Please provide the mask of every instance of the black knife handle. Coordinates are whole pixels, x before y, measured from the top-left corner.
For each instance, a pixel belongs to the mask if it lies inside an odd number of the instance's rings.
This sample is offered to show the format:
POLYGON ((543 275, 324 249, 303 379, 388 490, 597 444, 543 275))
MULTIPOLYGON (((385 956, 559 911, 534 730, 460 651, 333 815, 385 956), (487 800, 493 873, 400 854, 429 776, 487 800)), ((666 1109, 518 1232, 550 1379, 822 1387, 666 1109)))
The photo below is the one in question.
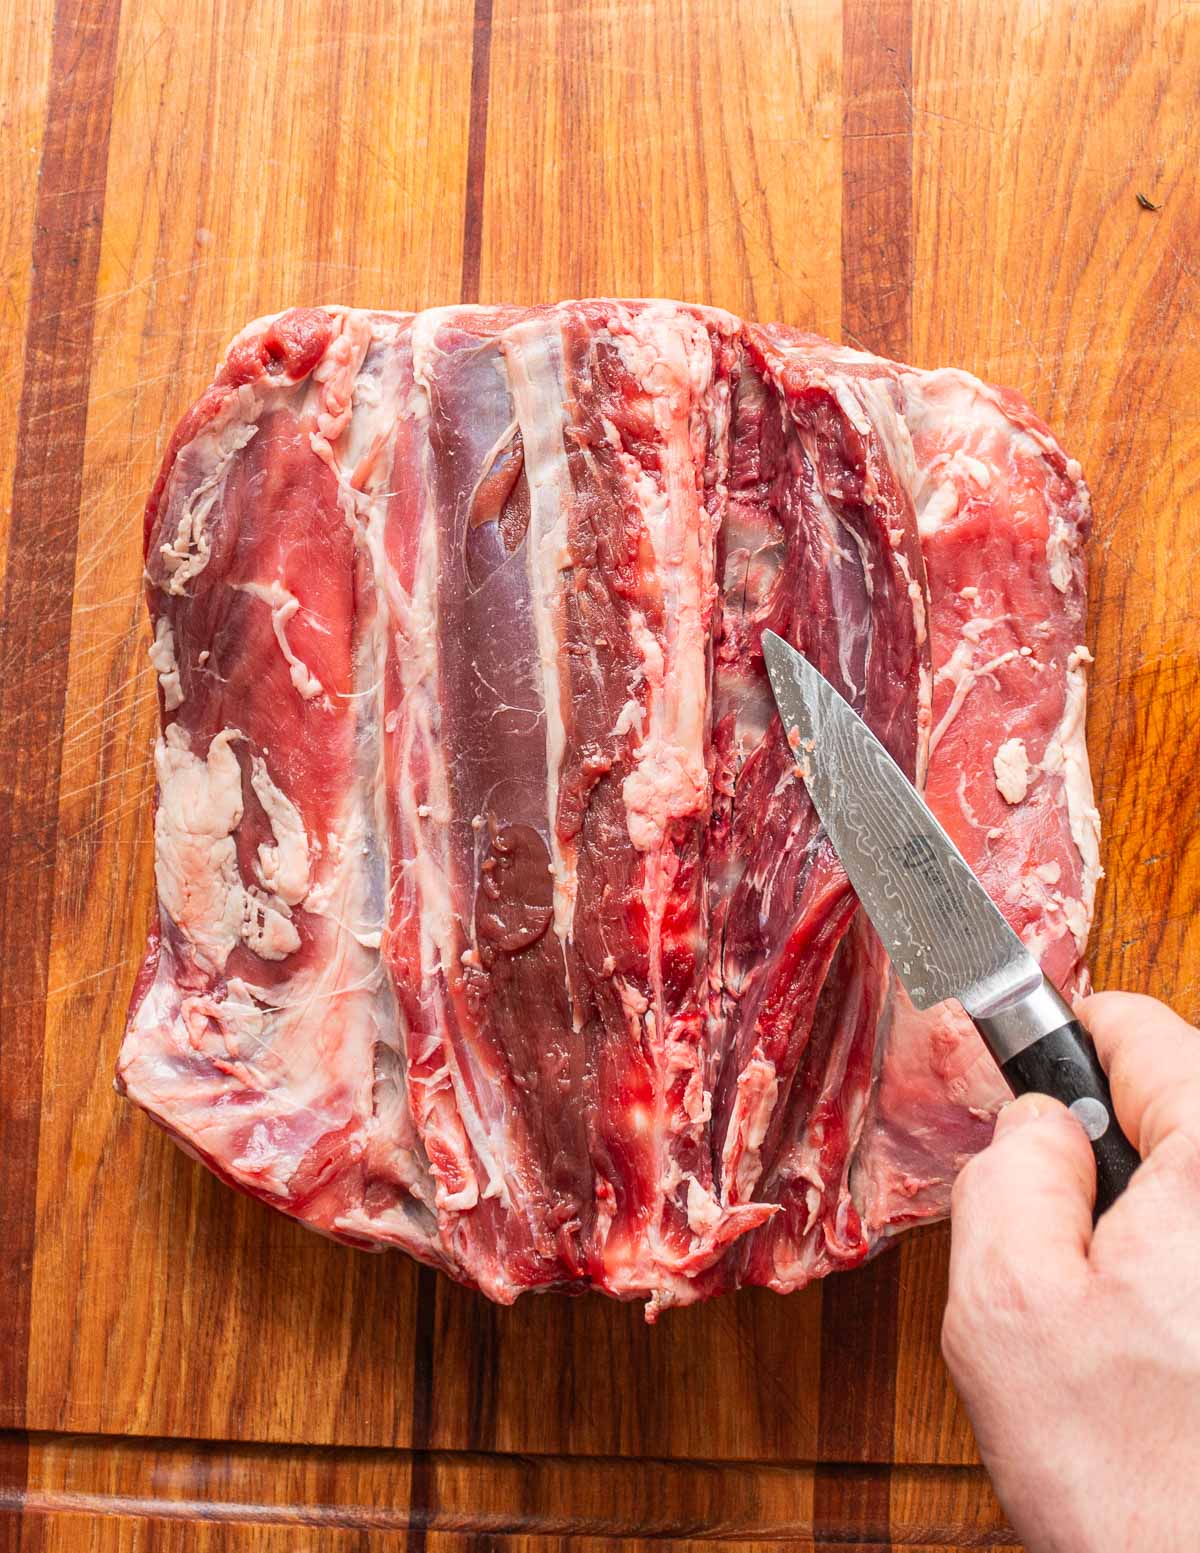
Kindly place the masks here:
POLYGON ((1097 1176, 1096 1217, 1107 1210, 1124 1189, 1141 1159, 1121 1130, 1113 1106, 1110 1088, 1089 1034, 1078 1021, 1071 1019, 1021 1049, 1001 1064, 1005 1076, 1016 1095, 1033 1091, 1058 1099, 1074 1113, 1088 1135, 1095 1156, 1097 1176))

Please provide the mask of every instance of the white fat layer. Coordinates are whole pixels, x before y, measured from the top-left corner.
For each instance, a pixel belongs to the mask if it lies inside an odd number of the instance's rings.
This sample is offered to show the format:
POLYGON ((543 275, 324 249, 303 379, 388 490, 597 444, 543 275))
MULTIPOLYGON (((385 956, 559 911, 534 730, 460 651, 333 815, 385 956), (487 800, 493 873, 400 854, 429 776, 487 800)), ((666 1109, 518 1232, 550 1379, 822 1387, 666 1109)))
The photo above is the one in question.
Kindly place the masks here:
POLYGON ((1081 902, 1082 914, 1074 912, 1067 918, 1081 950, 1084 946, 1093 911, 1096 887, 1101 874, 1099 850, 1100 818, 1095 803, 1086 745, 1086 666, 1093 660, 1086 646, 1077 646, 1068 657, 1064 711, 1060 724, 1048 744, 1042 763, 1042 771, 1062 776, 1070 829, 1082 863, 1081 902))
POLYGON ((244 886, 241 937, 246 946, 261 958, 281 961, 300 947, 299 933, 292 922, 285 903, 273 898, 256 886, 244 886))
MULTIPOLYGON (((343 437, 344 459, 340 476, 347 500, 358 519, 362 541, 370 558, 375 595, 369 630, 364 628, 355 657, 356 704, 359 712, 358 779, 368 820, 371 846, 379 861, 366 919, 354 931, 359 944, 372 950, 380 947, 388 910, 390 813, 388 795, 382 769, 386 667, 389 627, 386 579, 389 566, 385 540, 395 442, 401 398, 401 357, 395 349, 366 352, 354 382, 354 413, 343 437)), ((394 343, 396 328, 371 319, 371 340, 394 343)), ((399 1047, 397 1034, 388 1043, 399 1047)), ((404 1069, 400 1067, 398 1076, 403 1085, 404 1069)))
POLYGON ((178 453, 167 490, 167 517, 174 521, 174 531, 160 543, 159 552, 165 576, 161 585, 168 594, 182 595, 188 583, 208 566, 213 542, 208 520, 221 495, 227 475, 239 451, 249 443, 259 430, 255 420, 261 407, 248 385, 242 385, 232 398, 228 410, 212 422, 178 453), (176 498, 177 488, 202 470, 200 477, 181 499, 176 498))
POLYGON ((363 519, 366 540, 372 555, 375 576, 379 578, 379 541, 371 533, 383 529, 393 447, 401 405, 400 356, 395 349, 379 349, 367 351, 352 384, 352 414, 339 442, 340 459, 339 478, 363 519))
POLYGON ((855 390, 856 384, 841 374, 832 374, 829 379, 829 383, 838 404, 854 429, 863 437, 869 436, 871 429, 871 421, 866 413, 855 390))
POLYGON ((775 1066, 757 1051, 738 1075, 737 1092, 723 1150, 723 1189, 726 1202, 737 1203, 749 1201, 761 1174, 761 1150, 778 1097, 778 1081, 775 1066))
POLYGON ((335 331, 322 357, 310 374, 309 387, 312 414, 317 427, 310 435, 310 446, 319 457, 336 468, 337 462, 334 447, 352 420, 355 385, 359 370, 371 343, 372 336, 370 315, 360 310, 344 308, 335 318, 335 331))
MULTIPOLYGON (((634 640, 642 661, 647 716, 633 767, 622 784, 629 836, 637 850, 647 853, 663 846, 671 820, 703 812, 709 795, 704 743, 708 707, 707 652, 704 611, 712 596, 714 558, 702 504, 698 501, 696 467, 705 445, 696 442, 693 412, 712 398, 714 364, 708 332, 698 319, 669 304, 656 304, 633 314, 623 310, 609 318, 609 328, 625 366, 652 398, 654 425, 661 439, 661 475, 656 481, 632 454, 621 455, 625 476, 636 498, 662 590, 664 628, 661 642, 635 613, 634 640)), ((655 915, 661 912, 659 870, 647 869, 646 886, 657 897, 646 902, 655 915)))
MULTIPOLYGON (((215 1153, 224 1152, 237 1178, 284 1192, 301 1158, 321 1136, 344 1125, 348 1115, 369 1116, 373 1046, 387 1022, 377 1003, 383 989, 377 953, 364 949, 355 928, 368 910, 364 857, 369 847, 357 789, 351 791, 326 849, 321 909, 330 924, 325 948, 268 989, 231 977, 226 996, 193 996, 179 1012, 190 1047, 211 1055, 256 1097, 232 1111, 219 1105, 223 1078, 202 1079, 188 1068, 186 1106, 188 1134, 215 1153), (220 1137, 230 1128, 243 1140, 236 1155, 220 1137), (208 1084, 212 1099, 202 1102, 197 1090, 208 1084), (330 1072, 347 1076, 330 1091, 330 1072)), ((282 959, 300 946, 286 899, 240 880, 234 834, 243 817, 240 770, 232 746, 241 734, 227 728, 213 740, 203 761, 191 753, 187 734, 176 724, 168 728, 156 754, 160 785, 155 861, 161 904, 204 968, 218 973, 238 941, 265 959, 282 959)), ((284 888, 299 893, 298 846, 289 807, 263 769, 252 782, 274 825, 284 888)), ((172 1051, 146 1046, 129 1076, 132 1091, 153 1100, 156 1111, 186 1081, 172 1051)), ((164 955, 160 975, 138 1016, 139 1026, 172 1029, 170 956, 164 955)))
POLYGON ((1065 593, 1069 591, 1073 576, 1073 559, 1077 541, 1074 530, 1067 526, 1057 508, 1051 507, 1046 543, 1046 555, 1050 580, 1059 591, 1065 593))
MULTIPOLYGON (((727 410, 727 390, 715 383, 710 335, 700 320, 671 304, 656 304, 634 313, 619 307, 608 319, 609 332, 627 370, 649 398, 659 452, 659 471, 652 475, 632 453, 618 452, 624 482, 637 505, 662 600, 662 634, 652 631, 639 611, 631 612, 632 639, 640 660, 644 715, 632 766, 621 787, 632 846, 645 855, 641 892, 648 916, 651 1004, 642 1015, 644 1042, 662 1068, 655 1089, 655 1114, 633 1120, 655 1140, 661 1198, 674 1198, 680 1179, 669 1145, 680 1131, 696 1127, 708 1104, 697 1067, 687 1085, 684 1119, 666 1109, 667 1074, 696 1058, 673 1039, 663 993, 661 939, 663 918, 678 864, 669 840, 671 822, 705 813, 710 798, 704 735, 710 708, 707 615, 713 600, 715 552, 710 517, 701 497, 698 470, 704 463, 712 421, 727 410)), ((710 1236, 723 1211, 697 1182, 687 1201, 692 1233, 710 1236)), ((650 1224, 649 1249, 656 1267, 670 1267, 677 1254, 663 1239, 657 1214, 650 1224)), ((631 1003, 622 996, 632 1036, 638 1023, 631 1003)))
MULTIPOLYGON (((643 681, 647 688, 648 726, 638 746, 634 766, 625 779, 622 790, 630 839, 639 852, 652 852, 662 845, 671 820, 698 812, 706 799, 707 777, 702 758, 697 763, 688 748, 671 738, 665 730, 670 718, 663 705, 679 687, 666 672, 662 644, 638 611, 630 612, 633 640, 642 661, 643 681)), ((695 698, 702 704, 702 692, 695 698)))
MULTIPOLYGON (((865 538, 829 505, 824 490, 820 490, 819 503, 824 516, 826 549, 826 567, 829 573, 835 613, 841 618, 838 636, 839 671, 853 698, 865 693, 866 671, 870 661, 873 620, 871 606, 874 596, 874 579, 865 538), (853 575, 860 574, 868 602, 866 612, 855 609, 853 575), (853 677, 851 653, 861 646, 864 683, 860 686, 853 677), (839 534, 853 546, 858 558, 858 566, 852 569, 844 564, 851 559, 850 550, 837 542, 839 534)), ((816 449, 806 437, 806 450, 816 469, 816 449)))
MULTIPOLYGON (((509 1118, 498 1105, 493 1115, 485 1117, 475 1105, 456 1064, 450 1071, 457 1111, 473 1150, 483 1167, 487 1182, 480 1193, 474 1173, 470 1173, 464 1206, 474 1206, 476 1201, 498 1198, 505 1207, 511 1209, 513 1204, 505 1172, 505 1154, 503 1148, 496 1148, 496 1140, 505 1138, 509 1118)), ((495 1085, 490 1093, 498 1099, 501 1086, 495 1085)))
POLYGON ((631 698, 626 701, 613 726, 612 737, 618 738, 631 731, 641 739, 643 731, 643 708, 638 700, 631 698))
MULTIPOLYGON (((904 396, 904 416, 914 437, 941 428, 950 420, 966 426, 973 422, 980 426, 1002 430, 1008 435, 1025 436, 1023 430, 1014 423, 998 404, 994 389, 972 374, 956 368, 943 368, 926 372, 907 371, 901 374, 898 380, 904 396)), ((1044 449, 1032 438, 1028 438, 1030 448, 1040 453, 1044 449)))
POLYGON ((173 628, 165 614, 157 619, 154 641, 150 645, 148 655, 151 663, 156 672, 164 699, 164 709, 169 712, 177 709, 182 703, 184 698, 176 656, 173 628))
POLYGON ((891 378, 863 378, 855 379, 857 393, 867 412, 876 434, 896 474, 899 486, 904 491, 913 492, 917 489, 918 477, 914 448, 908 426, 900 412, 891 378))
MULTIPOLYGON (((348 1146, 381 1150, 388 1170, 423 1202, 432 1203, 433 1189, 417 1138, 398 1142, 395 1126, 381 1139, 373 1139, 374 1051, 378 1042, 395 1045, 398 1020, 378 951, 387 899, 386 860, 379 847, 387 826, 386 795, 370 760, 369 718, 379 719, 387 617, 380 611, 377 627, 357 646, 355 671, 360 757, 334 828, 320 843, 306 835, 300 813, 272 778, 265 761, 250 759, 250 780, 274 833, 258 850, 255 886, 238 880, 234 833, 242 817, 234 729, 217 736, 204 760, 193 758, 184 731, 169 728, 157 757, 160 773, 159 888, 165 913, 182 913, 181 936, 201 939, 197 958, 215 969, 237 940, 273 959, 295 935, 288 908, 303 899, 320 951, 294 961, 269 990, 235 977, 226 982, 226 994, 178 1001, 178 961, 167 940, 156 980, 139 1009, 121 1064, 130 1092, 157 1113, 176 1118, 182 1135, 227 1164, 244 1184, 286 1194, 297 1166, 311 1147, 355 1117, 362 1125, 348 1146), (179 1058, 181 1044, 212 1055, 217 1066, 206 1072, 179 1058), (237 1107, 222 1106, 231 1079, 243 1090, 237 1107), (181 866, 181 850, 190 849, 191 860, 181 866)), ((368 491, 349 490, 349 474, 376 446, 385 418, 356 415, 338 445, 348 469, 336 467, 349 523, 361 511, 378 579, 389 460, 380 458, 360 471, 368 491)), ((404 1244, 428 1244, 429 1229, 416 1230, 399 1211, 392 1227, 404 1244)), ((351 1229, 386 1235, 384 1218, 371 1215, 351 1229)), ((403 1067, 396 1065, 400 1113, 410 1116, 403 1067)), ((396 398, 386 381, 380 401, 396 398)), ((364 400, 373 393, 360 376, 364 400)))
POLYGON ((999 745, 993 758, 993 767, 997 789, 1006 802, 1012 805, 1022 802, 1028 793, 1032 769, 1023 739, 1011 738, 999 745))
MULTIPOLYGON (((917 787, 923 788, 927 774, 931 743, 933 684, 933 674, 929 656, 923 653, 918 656, 917 735, 915 762, 917 787)), ((912 574, 907 557, 898 547, 894 553, 897 565, 906 582, 906 590, 913 613, 915 634, 918 646, 924 646, 928 638, 928 622, 925 591, 921 584, 912 574)))
MULTIPOLYGON (((361 420, 372 412, 384 406, 385 402, 379 386, 379 380, 368 371, 360 371, 353 384, 354 407, 357 413, 353 422, 359 442, 363 441, 362 432, 358 429, 361 420)), ((388 420, 394 422, 394 414, 389 411, 388 420)))
POLYGON ((262 1046, 267 1019, 264 1004, 268 1000, 265 990, 238 977, 230 977, 226 984, 226 996, 219 1005, 220 1014, 228 1035, 239 1041, 239 1055, 244 1055, 248 1061, 254 1060, 262 1046))
POLYGON ((300 609, 299 599, 276 580, 268 584, 252 582, 236 584, 238 591, 244 592, 266 603, 271 611, 272 626, 280 651, 287 662, 292 683, 303 699, 311 699, 323 692, 323 686, 293 650, 287 637, 287 625, 300 609))
POLYGON ((1085 947, 1091 915, 1080 899, 1063 895, 1062 891, 1049 887, 1058 882, 1061 872, 1060 865, 1056 862, 1040 866, 1013 879, 1004 890, 1004 900, 1011 905, 1021 902, 1036 910, 1038 918, 1025 929, 1026 941, 1036 945, 1038 956, 1044 955, 1051 945, 1070 930, 1081 953, 1085 947))
POLYGON ((274 844, 260 843, 257 850, 259 879, 264 888, 290 905, 298 905, 308 892, 310 884, 309 849, 305 826, 296 806, 273 781, 262 758, 255 756, 251 762, 251 784, 271 825, 274 844))
POLYGON ((1003 665, 1021 656, 1020 649, 1011 649, 994 657, 978 667, 974 663, 978 648, 978 633, 972 634, 964 630, 964 639, 957 644, 949 660, 937 671, 936 680, 950 679, 954 686, 951 699, 930 736, 929 751, 931 756, 954 721, 970 693, 979 681, 992 674, 1003 665))
POLYGON ((445 966, 448 975, 453 958, 453 915, 444 824, 449 815, 449 781, 437 731, 437 594, 438 550, 437 525, 430 513, 423 524, 411 598, 404 594, 390 568, 386 574, 389 611, 395 633, 395 660, 400 670, 403 692, 402 725, 388 732, 400 738, 396 795, 411 847, 411 869, 419 905, 421 969, 427 982, 445 966), (425 786, 419 793, 412 769, 418 764, 427 770, 425 786))
POLYGON ((637 1022, 649 1009, 649 1002, 644 993, 633 984, 623 978, 614 978, 614 986, 625 1014, 633 1022, 631 1028, 637 1029, 637 1022))
MULTIPOLYGON (((401 587, 385 556, 381 559, 388 613, 395 636, 395 661, 401 674, 403 715, 396 796, 410 841, 415 889, 419 904, 421 972, 427 984, 443 969, 450 975, 454 954, 453 916, 443 822, 449 815, 449 783, 437 730, 438 637, 437 632, 438 525, 426 482, 426 505, 410 597, 401 587), (412 770, 418 751, 428 772, 424 795, 418 793, 412 770), (423 824, 422 807, 440 823, 423 824)), ((412 335, 414 384, 403 414, 418 422, 428 421, 430 375, 441 352, 434 339, 433 319, 445 309, 417 315, 412 335)))
POLYGON ((577 888, 574 846, 564 846, 557 829, 560 778, 565 749, 568 688, 562 670, 561 574, 571 563, 568 541, 568 515, 572 486, 563 439, 563 370, 559 329, 553 317, 534 319, 509 329, 504 336, 504 353, 512 399, 523 442, 526 478, 530 497, 530 522, 524 550, 529 571, 530 599, 543 687, 547 773, 547 814, 552 866, 555 933, 564 944, 571 939, 577 888))
MULTIPOLYGON (((367 841, 358 791, 351 790, 338 818, 339 832, 330 837, 321 890, 327 937, 321 953, 298 963, 287 978, 266 989, 236 978, 229 982, 229 997, 195 1008, 192 1044, 206 1052, 217 1039, 244 1065, 243 1082, 258 1095, 254 1103, 231 1114, 212 1104, 195 1127, 198 1134, 252 1120, 240 1154, 232 1159, 235 1176, 284 1192, 308 1149, 327 1133, 342 1127, 352 1115, 366 1123, 371 1114, 372 1050, 387 1028, 386 985, 380 970, 378 952, 363 947, 349 924, 361 920, 366 908, 364 854, 367 841), (331 1089, 330 1074, 340 1076, 331 1089)), ((262 907, 265 893, 251 887, 250 893, 262 907)))
POLYGON ((427 420, 430 409, 429 387, 433 369, 444 353, 437 340, 442 323, 458 320, 465 310, 451 305, 419 311, 414 315, 411 330, 412 369, 415 382, 410 404, 405 407, 405 412, 417 421, 427 420))
POLYGON ((923 482, 916 507, 918 531, 922 539, 929 539, 957 514, 959 507, 959 491, 952 478, 937 482, 923 482))
POLYGON ((192 946, 198 962, 212 973, 222 971, 232 949, 241 941, 264 959, 281 960, 301 946, 286 902, 242 882, 234 834, 242 819, 243 804, 240 766, 231 744, 242 735, 229 728, 215 736, 204 759, 191 754, 187 733, 173 723, 157 743, 155 759, 159 790, 155 827, 157 889, 162 907, 192 946))
POLYGON ((1062 898, 1062 909, 1067 925, 1075 939, 1077 946, 1081 953, 1085 949, 1091 920, 1091 909, 1080 900, 1073 898, 1062 898))
POLYGON ((221 971, 234 945, 240 941, 243 917, 234 832, 242 817, 241 770, 231 746, 232 733, 228 730, 214 737, 205 760, 191 755, 185 731, 173 723, 157 743, 155 757, 159 801, 155 818, 156 882, 161 907, 191 943, 198 961, 209 971, 221 971))
POLYGON ((970 499, 974 490, 985 491, 990 488, 991 476, 987 466, 959 447, 951 452, 937 454, 913 485, 919 533, 923 539, 929 539, 958 514, 964 497, 970 499))
POLYGON ((689 1228, 695 1236, 703 1238, 717 1229, 724 1217, 722 1207, 711 1191, 707 1190, 693 1175, 688 1175, 686 1206, 689 1228))

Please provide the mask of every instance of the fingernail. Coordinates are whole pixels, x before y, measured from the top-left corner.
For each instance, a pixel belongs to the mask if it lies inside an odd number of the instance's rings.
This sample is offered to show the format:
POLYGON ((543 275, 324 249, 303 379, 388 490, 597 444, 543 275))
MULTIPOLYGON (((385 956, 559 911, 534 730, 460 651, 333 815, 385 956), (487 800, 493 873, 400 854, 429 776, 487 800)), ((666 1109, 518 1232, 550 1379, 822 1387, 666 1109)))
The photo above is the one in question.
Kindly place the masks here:
POLYGON ((1005 1103, 998 1115, 996 1126, 996 1132, 1006 1131, 1037 1120, 1045 1114, 1046 1108, 1042 1097, 1032 1094, 1028 1094, 1005 1103))

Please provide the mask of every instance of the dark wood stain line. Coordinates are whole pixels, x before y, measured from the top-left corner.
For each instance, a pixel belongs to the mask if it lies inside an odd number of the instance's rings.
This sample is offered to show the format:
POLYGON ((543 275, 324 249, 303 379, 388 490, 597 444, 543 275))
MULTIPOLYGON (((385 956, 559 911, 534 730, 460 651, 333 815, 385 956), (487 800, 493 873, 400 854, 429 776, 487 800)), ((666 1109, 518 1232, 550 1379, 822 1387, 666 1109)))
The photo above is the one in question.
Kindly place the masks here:
MULTIPOLYGON (((32 267, 0 643, 0 994, 0 1308, 4 1312, 0 1356, 0 1424, 18 1425, 26 1415, 44 1016, 53 910, 60 762, 72 612, 63 606, 73 590, 93 335, 93 320, 115 75, 120 0, 57 0, 32 246, 32 267)), ((15 1462, 5 1464, 11 1494, 15 1462)))
POLYGON ((912 0, 845 0, 843 24, 842 334, 848 342, 905 361, 912 349, 913 240, 912 71, 912 0))
MULTIPOLYGON (((580 1536, 638 1540, 685 1537, 690 1541, 806 1540, 810 1528, 798 1521, 739 1528, 726 1522, 705 1524, 667 1520, 650 1512, 643 1518, 610 1517, 585 1513, 542 1514, 513 1511, 444 1511, 431 1514, 406 1506, 328 1506, 225 1504, 208 1500, 166 1500, 152 1496, 87 1494, 78 1492, 30 1490, 23 1500, 23 1511, 30 1515, 71 1514, 100 1518, 113 1517, 261 1526, 301 1526, 319 1529, 408 1532, 407 1544, 429 1531, 489 1535, 551 1537, 580 1536)), ((4 1500, 0 1496, 0 1518, 4 1513, 4 1500)))
POLYGON ((432 1428, 434 1372, 434 1352, 436 1337, 438 1275, 431 1268, 421 1267, 417 1270, 413 1362, 411 1427, 410 1434, 413 1450, 410 1477, 408 1516, 405 1525, 408 1530, 407 1547, 414 1553, 425 1553, 426 1535, 433 1495, 433 1465, 428 1449, 432 1428))
MULTIPOLYGON (((846 0, 843 12, 842 332, 846 341, 904 360, 911 354, 913 270, 912 63, 912 0, 846 0)), ((892 1536, 890 1506, 895 1426, 899 1259, 892 1251, 846 1277, 832 1277, 823 1285, 817 1469, 814 1485, 814 1542, 844 1543, 851 1526, 862 1541, 890 1545, 892 1536), (880 1464, 874 1471, 854 1473, 831 1464, 856 1461, 880 1464)))
MULTIPOLYGON (((221 1444, 211 1442, 55 1435, 30 1436, 30 1440, 70 1454, 73 1488, 35 1481, 17 1491, 12 1480, 7 1447, 24 1438, 15 1433, 0 1437, 0 1526, 14 1508, 45 1519, 59 1514, 235 1524, 401 1532, 454 1531, 479 1535, 585 1536, 650 1539, 805 1541, 813 1534, 807 1523, 767 1507, 794 1505, 797 1474, 815 1467, 731 1462, 673 1462, 566 1456, 542 1457, 460 1452, 221 1444), (415 1469, 422 1457, 429 1477, 451 1485, 446 1502, 432 1509, 388 1500, 386 1482, 404 1483, 404 1467, 415 1469), (347 1499, 302 1502, 285 1496, 295 1475, 331 1485, 342 1480, 324 1470, 334 1462, 346 1467, 347 1499), (702 1508, 717 1501, 734 1508, 715 1517, 702 1508), (279 1485, 277 1503, 258 1497, 266 1485, 279 1485)), ((967 1495, 985 1480, 979 1467, 897 1468, 906 1481, 918 1480, 944 1500, 967 1495)), ((985 1514, 972 1525, 908 1525, 905 1535, 918 1542, 1002 1543, 1009 1533, 996 1531, 985 1514)), ((823 1542, 879 1542, 877 1524, 850 1521, 824 1528, 823 1542)), ((852 1488, 882 1475, 883 1467, 844 1466, 827 1470, 852 1488)), ((847 1506, 864 1498, 860 1491, 846 1494, 847 1506)))
MULTIPOLYGON (((226 1478, 232 1465, 262 1463, 271 1481, 292 1462, 306 1468, 336 1460, 359 1469, 386 1468, 423 1457, 436 1467, 528 1472, 564 1469, 619 1473, 644 1469, 657 1475, 728 1473, 786 1480, 824 1464, 832 1476, 869 1477, 883 1464, 866 1461, 829 1464, 809 1457, 728 1457, 641 1455, 634 1457, 621 1453, 390 1447, 216 1438, 183 1434, 166 1436, 117 1433, 83 1433, 66 1430, 0 1429, 0 1502, 5 1498, 5 1450, 15 1443, 44 1451, 69 1450, 75 1457, 127 1459, 140 1468, 153 1458, 163 1463, 169 1458, 190 1476, 211 1461, 214 1473, 226 1478)), ((903 1463, 894 1469, 903 1476, 953 1485, 988 1480, 983 1467, 976 1462, 950 1463, 903 1463)))
POLYGON ((470 303, 479 302, 480 292, 485 174, 493 0, 475 0, 472 45, 468 145, 464 213, 461 283, 461 301, 470 303))
POLYGON ((29 1442, 24 1433, 15 1431, 8 1433, 0 1433, 0 1553, 22 1553, 23 1509, 29 1480, 29 1442))

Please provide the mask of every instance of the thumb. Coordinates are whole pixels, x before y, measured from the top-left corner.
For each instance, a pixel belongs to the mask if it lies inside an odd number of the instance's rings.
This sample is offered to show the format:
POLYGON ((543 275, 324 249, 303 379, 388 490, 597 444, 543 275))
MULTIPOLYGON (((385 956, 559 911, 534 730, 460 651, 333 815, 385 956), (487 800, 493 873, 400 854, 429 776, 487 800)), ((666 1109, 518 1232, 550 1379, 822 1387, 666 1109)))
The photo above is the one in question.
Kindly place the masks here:
POLYGON ((1086 1261, 1092 1235, 1096 1163, 1082 1128, 1059 1101, 1032 1092, 1013 1102, 1000 1113, 992 1143, 960 1172, 952 1197, 951 1296, 967 1285, 978 1291, 981 1277, 1001 1269, 1023 1282, 1034 1272, 1041 1279, 1064 1280, 1076 1276, 1086 1261))
POLYGON ((1109 1076, 1115 1109, 1124 1130, 1145 1159, 1173 1132, 1181 1131, 1200 1142, 1200 1033, 1169 1008, 1151 998, 1127 993, 1112 992, 1097 994, 1079 1004, 1079 1013, 1092 1032, 1097 1050, 1109 1076))

